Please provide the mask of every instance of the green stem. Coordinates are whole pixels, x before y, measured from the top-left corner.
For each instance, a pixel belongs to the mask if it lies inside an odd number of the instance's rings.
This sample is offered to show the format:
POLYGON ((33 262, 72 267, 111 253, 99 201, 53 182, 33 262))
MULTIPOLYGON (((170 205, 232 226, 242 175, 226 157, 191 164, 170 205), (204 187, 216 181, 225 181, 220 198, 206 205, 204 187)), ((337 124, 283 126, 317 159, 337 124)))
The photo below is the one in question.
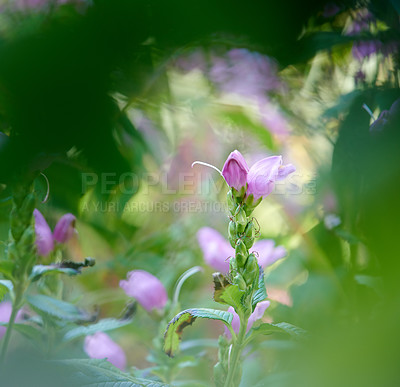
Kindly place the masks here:
POLYGON ((237 372, 237 368, 244 345, 244 340, 246 333, 248 318, 240 316, 240 329, 238 334, 237 339, 232 345, 232 349, 229 364, 228 372, 224 387, 236 387, 239 383, 234 382, 234 377, 237 372))
POLYGON ((13 303, 11 315, 9 321, 5 335, 3 341, 0 358, 0 367, 2 367, 4 363, 7 352, 8 347, 15 321, 18 312, 20 308, 20 306, 23 296, 23 292, 19 286, 16 290, 15 298, 13 303))

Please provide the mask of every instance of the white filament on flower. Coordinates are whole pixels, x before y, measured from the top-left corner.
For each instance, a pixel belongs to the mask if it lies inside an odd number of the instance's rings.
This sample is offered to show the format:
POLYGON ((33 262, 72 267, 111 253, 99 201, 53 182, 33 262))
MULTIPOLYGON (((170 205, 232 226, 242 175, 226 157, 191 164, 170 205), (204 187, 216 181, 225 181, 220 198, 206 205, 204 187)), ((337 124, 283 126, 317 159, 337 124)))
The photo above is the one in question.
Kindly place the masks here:
POLYGON ((369 107, 364 103, 362 106, 364 109, 365 110, 366 110, 373 120, 376 121, 376 119, 373 114, 373 113, 369 107))
POLYGON ((197 165, 202 165, 208 167, 209 167, 215 170, 223 177, 225 182, 227 183, 223 175, 221 170, 220 170, 215 166, 205 162, 200 161, 196 161, 192 163, 191 167, 193 168, 193 166, 199 164, 197 165))
POLYGON ((41 203, 46 203, 49 197, 50 189, 49 181, 47 177, 44 173, 40 172, 40 173, 44 178, 46 182, 47 186, 47 191, 45 196, 42 202, 41 200, 41 203))

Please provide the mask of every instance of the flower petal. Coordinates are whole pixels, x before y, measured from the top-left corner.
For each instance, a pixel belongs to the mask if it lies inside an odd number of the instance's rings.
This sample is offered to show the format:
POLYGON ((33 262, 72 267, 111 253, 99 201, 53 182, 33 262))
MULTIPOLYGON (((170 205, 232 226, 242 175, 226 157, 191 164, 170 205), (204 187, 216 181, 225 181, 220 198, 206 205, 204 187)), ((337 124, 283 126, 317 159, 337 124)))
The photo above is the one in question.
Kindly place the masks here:
POLYGON ((127 280, 121 280, 119 286, 124 290, 127 295, 136 299, 143 308, 150 312, 154 309, 163 309, 168 299, 166 289, 158 278, 147 272, 142 270, 135 270, 127 273, 127 280))
POLYGON ((204 259, 207 264, 213 268, 223 273, 227 273, 229 270, 229 260, 228 258, 234 255, 234 250, 229 243, 219 232, 212 228, 208 227, 203 227, 198 231, 197 236, 198 241, 201 248, 203 252, 204 259))
POLYGON ((247 178, 248 187, 247 192, 247 196, 253 194, 255 200, 267 196, 272 192, 279 168, 282 164, 282 156, 270 156, 272 157, 265 158, 255 163, 250 169, 247 178))
POLYGON ((122 370, 124 370, 126 366, 126 356, 122 348, 115 342, 106 334, 102 332, 97 332, 93 335, 87 336, 86 335, 84 343, 84 349, 87 354, 90 358, 97 359, 101 359, 105 358, 111 363, 115 366, 122 370))
POLYGON ((58 242, 61 243, 65 243, 74 235, 76 218, 73 214, 67 213, 60 218, 55 227, 53 234, 54 239, 58 242))
POLYGON ((271 265, 278 260, 284 257, 287 253, 286 249, 282 246, 277 246, 275 249, 275 241, 268 239, 263 239, 265 240, 260 240, 256 242, 253 246, 252 250, 258 253, 258 261, 260 265, 264 268, 271 265))
POLYGON ((263 301, 258 303, 254 311, 250 316, 248 321, 247 330, 248 331, 250 330, 255 321, 256 321, 262 318, 264 314, 266 309, 270 306, 270 301, 263 301))
POLYGON ((244 158, 239 151, 235 150, 228 157, 224 165, 222 170, 222 174, 226 181, 229 186, 234 188, 239 191, 243 187, 246 185, 247 180, 247 176, 249 169, 246 162, 244 158))
POLYGON ((35 220, 35 224, 36 244, 39 255, 43 256, 47 256, 54 248, 53 236, 51 230, 42 214, 41 214, 39 210, 35 209, 33 213, 35 220))

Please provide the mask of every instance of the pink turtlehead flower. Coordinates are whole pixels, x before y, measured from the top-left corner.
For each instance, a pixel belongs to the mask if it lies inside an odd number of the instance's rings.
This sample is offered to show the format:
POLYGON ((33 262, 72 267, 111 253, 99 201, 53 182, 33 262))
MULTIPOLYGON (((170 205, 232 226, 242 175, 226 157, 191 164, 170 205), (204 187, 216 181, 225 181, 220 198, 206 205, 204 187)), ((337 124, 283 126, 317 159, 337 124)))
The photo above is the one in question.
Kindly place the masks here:
POLYGON ((39 210, 35 209, 33 213, 35 220, 35 224, 36 244, 39 255, 43 256, 47 256, 50 252, 54 250, 54 240, 60 243, 65 243, 72 237, 75 232, 75 223, 76 219, 74 215, 68 213, 61 217, 56 225, 53 234, 45 219, 39 210))
MULTIPOLYGON (((270 301, 263 301, 258 303, 254 311, 250 316, 248 320, 247 328, 246 332, 248 332, 252 327, 254 323, 255 322, 263 317, 264 314, 266 309, 270 306, 270 301)), ((233 307, 230 306, 227 311, 233 314, 233 318, 231 323, 233 330, 236 334, 238 334, 240 329, 240 319, 238 315, 235 311, 233 307)), ((231 339, 231 335, 228 329, 228 328, 225 327, 225 333, 229 339, 230 337, 231 339)))
POLYGON ((293 173, 296 169, 292 164, 283 165, 282 156, 272 156, 263 159, 255 163, 250 169, 247 178, 248 187, 246 195, 248 196, 253 195, 255 200, 268 196, 272 191, 274 187, 275 181, 279 181, 285 179, 289 174, 293 173))
POLYGON ((73 214, 67 213, 60 218, 55 227, 54 231, 53 236, 56 241, 60 243, 65 243, 70 239, 71 239, 75 232, 75 226, 76 218, 73 214))
POLYGON ((241 188, 246 186, 249 169, 245 160, 241 153, 236 150, 229 155, 224 165, 222 170, 222 174, 225 180, 229 186, 234 188, 239 192, 241 188))
POLYGON ((35 209, 33 213, 35 220, 35 225, 36 243, 38 254, 42 256, 47 256, 54 248, 54 244, 52 232, 50 228, 45 219, 39 210, 35 209))
MULTIPOLYGON (((12 303, 9 301, 4 301, 0 303, 0 322, 4 323, 8 323, 10 319, 12 311, 12 303)), ((0 326, 0 339, 5 335, 7 328, 6 326, 0 326)), ((17 322, 21 320, 22 316, 22 312, 20 309, 17 313, 15 320, 17 322)))
POLYGON ((106 333, 101 332, 97 332, 93 335, 87 336, 86 335, 84 343, 84 350, 89 357, 95 359, 103 359, 105 358, 111 363, 119 369, 124 370, 126 366, 126 356, 122 348, 109 337, 106 333))
POLYGON ((141 270, 128 271, 127 280, 120 280, 119 286, 124 290, 127 295, 136 299, 143 308, 150 312, 155 309, 163 309, 167 302, 168 298, 166 290, 160 280, 148 272, 141 270))
MULTIPOLYGON (((205 262, 213 268, 223 273, 229 272, 229 258, 235 255, 235 251, 230 244, 219 232, 212 228, 208 227, 202 227, 197 233, 197 238, 201 249, 202 249, 205 262)), ((258 263, 264 268, 272 264, 283 257, 287 254, 286 249, 282 246, 275 247, 274 240, 264 239, 256 242, 250 250, 257 253, 258 263)))

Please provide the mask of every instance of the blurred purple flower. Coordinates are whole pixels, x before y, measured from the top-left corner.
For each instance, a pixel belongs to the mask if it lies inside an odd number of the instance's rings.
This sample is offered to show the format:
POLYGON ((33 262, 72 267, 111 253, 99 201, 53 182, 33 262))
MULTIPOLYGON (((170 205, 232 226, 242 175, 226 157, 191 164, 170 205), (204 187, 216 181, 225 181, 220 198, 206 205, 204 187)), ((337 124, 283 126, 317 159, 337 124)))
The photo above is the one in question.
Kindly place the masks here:
POLYGON ((258 100, 258 107, 260 115, 261 121, 266 128, 273 133, 280 136, 285 136, 289 134, 290 130, 290 126, 287 120, 280 110, 278 106, 271 103, 268 99, 264 97, 260 97, 258 100))
POLYGON ((122 348, 116 343, 106 334, 102 332, 97 332, 93 335, 87 336, 86 335, 84 343, 84 350, 89 357, 95 359, 103 359, 105 358, 111 363, 119 369, 124 370, 126 366, 126 356, 122 348))
POLYGON ((60 218, 55 227, 54 231, 53 236, 56 241, 60 243, 65 243, 74 235, 75 231, 75 226, 76 218, 73 214, 67 213, 60 218))
POLYGON ((366 41, 358 41, 353 44, 352 50, 352 54, 354 58, 360 61, 376 53, 381 50, 383 46, 381 42, 377 40, 370 40, 366 41))
POLYGON ((365 8, 360 10, 359 11, 354 19, 353 23, 351 24, 346 33, 346 35, 352 36, 353 35, 358 35, 362 32, 367 31, 370 29, 371 24, 375 24, 376 20, 374 16, 365 8))
POLYGON ((188 54, 180 56, 175 62, 175 65, 182 71, 186 73, 190 72, 197 69, 205 73, 207 68, 206 58, 203 51, 199 49, 196 49, 188 54))
MULTIPOLYGON (((4 301, 0 303, 0 322, 4 323, 8 323, 10 319, 12 311, 12 303, 9 301, 4 301)), ((7 328, 6 326, 0 326, 0 339, 3 337, 6 332, 7 328)), ((15 320, 16 322, 20 321, 22 317, 22 310, 18 311, 15 320)))
POLYGON ((36 243, 38 254, 42 256, 47 256, 54 248, 54 244, 52 232, 45 219, 39 210, 35 209, 33 213, 35 221, 35 225, 36 243))
POLYGON ((62 216, 55 226, 54 233, 52 233, 50 228, 48 224, 43 216, 39 210, 35 209, 33 213, 35 220, 35 224, 36 244, 39 255, 43 256, 47 256, 50 252, 54 250, 54 240, 60 243, 65 243, 74 235, 75 231, 75 223, 76 219, 74 215, 68 213, 62 216))
POLYGON ((255 163, 250 169, 247 178, 248 186, 246 195, 248 196, 253 195, 255 200, 268 196, 272 191, 274 187, 275 181, 281 181, 296 170, 292 164, 282 165, 282 156, 272 156, 263 159, 255 163))
POLYGON ((381 132, 389 125, 398 121, 400 117, 400 98, 399 98, 392 104, 389 110, 383 110, 380 114, 378 118, 371 124, 370 128, 370 132, 374 134, 377 133, 381 132))
POLYGON ((234 188, 238 191, 240 191, 242 187, 245 187, 247 182, 247 176, 249 169, 245 160, 241 153, 236 150, 229 155, 224 165, 222 170, 222 174, 226 181, 229 186, 234 188))
MULTIPOLYGON (((213 268, 223 273, 227 273, 229 270, 229 257, 234 256, 235 251, 228 242, 219 232, 212 228, 208 227, 202 227, 197 233, 197 238, 201 249, 202 249, 205 262, 213 268)), ((273 247, 276 245, 273 240, 264 239, 256 242, 251 250, 258 252, 258 263, 264 268, 272 264, 286 255, 286 249, 282 246, 273 247)))
POLYGON ((154 309, 163 309, 167 302, 168 298, 166 290, 160 280, 148 272, 141 270, 128 271, 127 280, 120 280, 119 286, 124 290, 127 295, 136 299, 143 308, 150 312, 154 309))
POLYGON ((336 3, 331 2, 326 4, 325 5, 322 15, 326 18, 330 18, 336 15, 341 9, 336 3))
POLYGON ((277 76, 277 66, 275 62, 268 57, 257 52, 251 52, 246 49, 232 49, 227 54, 226 58, 216 57, 212 58, 212 64, 209 75, 211 80, 218 86, 221 91, 228 93, 233 93, 248 97, 256 97, 263 94, 268 91, 279 89, 282 85, 277 76))
MULTIPOLYGON (((247 328, 246 332, 248 332, 256 321, 262 318, 264 314, 266 309, 270 306, 270 301, 263 301, 258 303, 254 311, 250 316, 248 321, 247 328)), ((231 324, 234 332, 238 335, 240 328, 240 319, 238 315, 235 311, 233 307, 229 307, 227 311, 233 314, 233 319, 231 324)), ((230 337, 231 339, 231 335, 227 327, 225 327, 225 333, 229 339, 230 337)))
POLYGON ((86 2, 83 0, 14 0, 11 7, 15 10, 26 11, 42 11, 45 7, 57 5, 61 5, 69 3, 79 5, 86 2))

